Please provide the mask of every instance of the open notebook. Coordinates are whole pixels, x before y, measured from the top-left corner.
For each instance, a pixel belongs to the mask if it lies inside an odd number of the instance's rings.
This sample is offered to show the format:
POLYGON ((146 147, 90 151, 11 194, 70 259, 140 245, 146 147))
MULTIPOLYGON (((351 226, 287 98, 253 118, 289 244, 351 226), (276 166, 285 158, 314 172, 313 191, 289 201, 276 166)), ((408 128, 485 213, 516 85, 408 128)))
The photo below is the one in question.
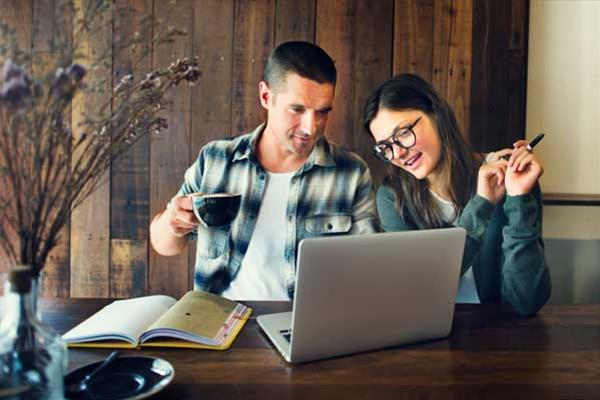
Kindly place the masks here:
POLYGON ((178 301, 170 296, 158 295, 115 301, 105 307, 62 336, 69 347, 110 347, 135 348, 143 346, 164 347, 179 347, 224 350, 229 347, 253 311, 242 304, 202 291, 190 291, 178 301))

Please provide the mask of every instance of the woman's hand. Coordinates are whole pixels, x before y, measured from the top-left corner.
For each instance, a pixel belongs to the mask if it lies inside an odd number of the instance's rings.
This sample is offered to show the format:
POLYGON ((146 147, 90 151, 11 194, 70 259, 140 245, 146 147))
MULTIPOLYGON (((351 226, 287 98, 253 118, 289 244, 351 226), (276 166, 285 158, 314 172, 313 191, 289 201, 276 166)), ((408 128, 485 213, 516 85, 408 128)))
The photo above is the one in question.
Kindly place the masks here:
POLYGON ((526 147, 529 142, 524 140, 520 140, 514 143, 514 149, 508 161, 508 166, 506 170, 505 182, 506 190, 509 195, 514 196, 530 193, 538 181, 544 170, 541 163, 530 150, 526 147))
POLYGON ((502 159, 506 160, 510 160, 509 159, 514 149, 512 148, 504 148, 506 149, 502 149, 495 152, 488 153, 488 154, 485 159, 486 159, 486 163, 490 164, 498 161, 502 159))
POLYGON ((478 175, 477 194, 494 204, 501 200, 506 193, 506 189, 504 185, 506 171, 509 162, 501 158, 497 160, 491 163, 485 164, 480 167, 478 175))

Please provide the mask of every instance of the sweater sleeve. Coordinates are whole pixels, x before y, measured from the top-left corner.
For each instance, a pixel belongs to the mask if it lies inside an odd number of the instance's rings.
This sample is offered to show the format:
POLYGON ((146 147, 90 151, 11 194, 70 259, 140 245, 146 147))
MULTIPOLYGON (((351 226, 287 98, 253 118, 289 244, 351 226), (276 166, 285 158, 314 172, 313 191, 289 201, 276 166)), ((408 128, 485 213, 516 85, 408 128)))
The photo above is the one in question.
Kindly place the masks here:
POLYGON ((532 193, 518 196, 507 196, 504 206, 504 212, 509 222, 502 230, 503 238, 502 251, 504 256, 502 268, 502 298, 510 303, 520 315, 531 315, 537 312, 547 301, 551 292, 551 286, 550 277, 544 250, 544 245, 542 237, 542 203, 540 190, 537 186, 532 193))
POLYGON ((458 220, 458 225, 466 230, 467 234, 461 269, 461 276, 470 267, 480 250, 485 237, 486 232, 491 220, 494 209, 494 205, 483 197, 476 195, 466 205, 458 220))

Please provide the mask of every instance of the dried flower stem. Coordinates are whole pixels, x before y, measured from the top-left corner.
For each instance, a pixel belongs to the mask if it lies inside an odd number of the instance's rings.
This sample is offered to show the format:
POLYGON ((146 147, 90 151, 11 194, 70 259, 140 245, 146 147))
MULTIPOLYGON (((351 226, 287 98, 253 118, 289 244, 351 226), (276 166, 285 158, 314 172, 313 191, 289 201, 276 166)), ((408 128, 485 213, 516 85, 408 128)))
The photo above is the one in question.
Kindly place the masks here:
MULTIPOLYGON (((200 77, 196 59, 178 60, 167 67, 155 69, 137 82, 130 76, 124 77, 114 88, 111 95, 89 113, 82 115, 81 122, 71 128, 64 123, 73 101, 79 101, 79 94, 97 94, 106 84, 100 80, 85 83, 86 68, 73 62, 79 51, 102 26, 114 26, 115 14, 110 1, 96 1, 82 2, 86 8, 80 12, 69 1, 56 7, 78 17, 72 45, 58 43, 61 52, 55 74, 34 80, 18 63, 26 63, 28 58, 19 48, 13 30, 0 24, 0 33, 8 33, 0 44, 0 57, 10 53, 16 62, 5 60, 0 88, 0 240, 0 248, 13 262, 32 265, 35 274, 39 274, 50 252, 57 243, 59 233, 69 219, 72 209, 80 205, 101 183, 105 173, 115 159, 121 156, 142 137, 150 132, 159 132, 167 127, 166 120, 159 116, 166 94, 175 86, 184 81, 192 83, 200 77)), ((122 40, 97 53, 97 58, 90 61, 89 68, 104 67, 106 54, 124 50, 133 43, 143 43, 139 37, 122 40)), ((153 45, 168 43, 185 32, 177 29, 169 29, 166 34, 156 35, 152 40, 153 45)), ((145 58, 150 50, 147 46, 143 46, 136 63, 145 58)), ((152 20, 144 19, 144 25, 152 20)))

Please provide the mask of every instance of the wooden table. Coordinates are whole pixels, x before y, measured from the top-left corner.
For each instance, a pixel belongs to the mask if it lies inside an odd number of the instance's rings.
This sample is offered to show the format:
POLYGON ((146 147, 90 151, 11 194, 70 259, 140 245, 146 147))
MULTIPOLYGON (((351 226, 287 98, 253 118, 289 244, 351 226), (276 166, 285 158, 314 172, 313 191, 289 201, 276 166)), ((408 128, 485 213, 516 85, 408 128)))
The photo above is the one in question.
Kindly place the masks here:
MULTIPOLYGON (((317 398, 338 399, 427 399, 431 398, 466 399, 600 399, 600 305, 547 306, 534 318, 519 318, 507 306, 491 305, 457 305, 453 331, 448 339, 386 349, 293 366, 286 363, 273 348, 256 323, 255 317, 264 313, 289 310, 292 304, 284 302, 249 303, 255 310, 253 318, 245 327, 231 349, 225 352, 184 349, 139 350, 123 351, 128 355, 148 355, 164 358, 174 365, 176 372, 173 382, 154 398, 159 399, 313 399, 317 398)), ((41 302, 44 321, 63 333, 111 301, 104 299, 46 299, 41 302)), ((70 349, 70 369, 105 357, 109 351, 104 349, 70 349)))

